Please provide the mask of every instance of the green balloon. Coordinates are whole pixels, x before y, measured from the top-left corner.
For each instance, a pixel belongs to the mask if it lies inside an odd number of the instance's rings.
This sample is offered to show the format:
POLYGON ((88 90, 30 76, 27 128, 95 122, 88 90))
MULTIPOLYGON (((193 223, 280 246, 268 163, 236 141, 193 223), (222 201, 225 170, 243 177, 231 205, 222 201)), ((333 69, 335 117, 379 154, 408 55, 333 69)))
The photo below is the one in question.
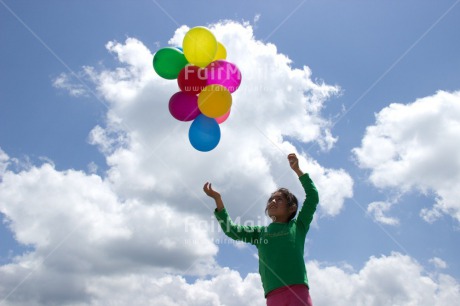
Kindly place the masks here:
POLYGON ((170 47, 159 49, 154 56, 153 61, 153 67, 157 74, 162 77, 166 79, 177 79, 179 72, 185 67, 188 62, 184 55, 182 51, 176 48, 170 47))

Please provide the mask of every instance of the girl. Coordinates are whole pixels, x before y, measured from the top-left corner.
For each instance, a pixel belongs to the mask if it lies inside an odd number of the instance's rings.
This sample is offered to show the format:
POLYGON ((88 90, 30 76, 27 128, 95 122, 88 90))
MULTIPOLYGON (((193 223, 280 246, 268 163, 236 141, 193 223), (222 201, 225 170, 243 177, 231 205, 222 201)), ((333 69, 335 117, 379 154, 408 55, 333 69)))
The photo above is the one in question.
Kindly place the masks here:
POLYGON ((300 211, 297 219, 294 219, 298 208, 297 198, 285 188, 281 188, 271 194, 265 210, 273 221, 269 226, 243 226, 234 224, 226 211, 220 194, 212 188, 211 184, 207 182, 204 186, 204 192, 215 201, 216 205, 215 215, 220 224, 222 229, 227 236, 235 240, 240 240, 257 246, 259 259, 259 270, 268 306, 288 305, 293 306, 302 305, 313 306, 309 293, 309 288, 304 259, 304 246, 307 233, 319 200, 318 193, 314 184, 307 173, 303 173, 299 166, 297 156, 293 153, 288 155, 289 164, 293 171, 297 174, 306 194, 306 198, 300 211))

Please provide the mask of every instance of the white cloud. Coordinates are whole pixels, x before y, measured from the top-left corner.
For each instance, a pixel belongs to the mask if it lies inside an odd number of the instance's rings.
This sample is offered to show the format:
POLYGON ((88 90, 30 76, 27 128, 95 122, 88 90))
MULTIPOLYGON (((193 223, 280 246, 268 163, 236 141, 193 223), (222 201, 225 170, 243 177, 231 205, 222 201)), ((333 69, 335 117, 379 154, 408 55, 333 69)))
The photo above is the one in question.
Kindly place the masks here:
MULTIPOLYGON (((74 252, 83 246, 102 252, 115 263, 119 260, 129 264, 129 259, 137 258, 149 265, 169 266, 179 269, 187 267, 200 258, 209 260, 217 252, 217 248, 211 243, 209 234, 193 225, 198 219, 192 215, 185 215, 173 210, 164 203, 160 202, 147 203, 132 199, 121 201, 113 191, 109 183, 96 175, 87 175, 78 171, 70 170, 63 172, 57 171, 47 163, 39 168, 35 167, 28 171, 17 174, 9 172, 4 176, 0 191, 2 202, 1 209, 10 220, 10 226, 20 243, 34 246, 37 253, 45 254, 57 245, 62 252, 70 251, 74 252), (185 248, 182 239, 191 236, 202 243, 199 248, 185 248)), ((92 254, 79 253, 81 259, 92 254)), ((106 261, 104 265, 111 264, 106 261)))
MULTIPOLYGON (((67 74, 63 73, 60 74, 60 75, 53 80, 53 86, 56 88, 65 90, 72 96, 77 97, 84 96, 88 96, 88 88, 82 83, 77 83, 73 81, 71 76, 67 74)), ((80 77, 77 77, 80 82, 80 77)))
POLYGON ((257 26, 257 24, 260 20, 261 16, 261 14, 256 14, 253 19, 253 22, 254 26, 257 26))
POLYGON ((115 275, 135 274, 140 272, 152 275, 161 275, 165 271, 196 275, 212 273, 217 248, 212 241, 212 237, 215 233, 204 231, 196 225, 200 219, 195 216, 175 211, 162 202, 146 203, 132 199, 121 202, 114 193, 109 183, 94 175, 87 175, 78 171, 70 170, 63 172, 56 171, 51 165, 45 164, 20 173, 6 172, 0 187, 0 210, 7 219, 7 224, 14 234, 19 243, 31 246, 33 250, 25 254, 15 257, 12 263, 0 267, 0 287, 5 296, 18 284, 27 279, 12 295, 10 299, 15 300, 22 296, 34 299, 62 299, 67 302, 81 295, 85 296, 87 289, 84 280, 93 276, 104 277, 115 275), (185 244, 184 241, 191 236, 195 238, 196 244, 185 244))
POLYGON ((238 272, 225 268, 218 271, 218 275, 210 279, 199 279, 190 285, 183 277, 170 275, 159 278, 153 278, 143 274, 125 276, 116 278, 108 277, 95 278, 90 281, 89 286, 92 298, 87 302, 81 305, 151 305, 174 306, 181 305, 185 306, 218 305, 237 306, 250 304, 263 306, 265 303, 259 275, 250 273, 243 279, 238 272))
MULTIPOLYGON (((420 306, 438 306, 451 305, 460 298, 460 284, 451 277, 445 274, 428 275, 424 269, 411 257, 393 252, 390 256, 371 257, 359 271, 353 272, 349 267, 325 266, 316 261, 308 262, 307 266, 310 282, 310 290, 314 305, 322 306, 335 305, 377 306, 381 305, 420 306)), ((117 278, 95 278, 90 283, 92 299, 85 305, 143 305, 147 304, 158 305, 247 305, 249 300, 252 305, 265 305, 259 275, 250 273, 243 279, 238 272, 225 268, 218 271, 218 275, 206 280, 200 279, 188 284, 181 276, 166 276, 156 279, 143 275, 133 275, 117 278)))
POLYGON ((94 174, 96 174, 98 170, 99 167, 98 166, 95 162, 90 162, 87 166, 89 173, 94 174))
POLYGON ((368 214, 372 215, 375 221, 383 224, 390 225, 399 225, 399 221, 397 218, 391 217, 386 216, 385 213, 388 212, 393 204, 392 203, 384 202, 373 202, 368 205, 367 212, 368 214))
MULTIPOLYGON (((235 207, 235 213, 244 213, 248 206, 271 192, 278 183, 279 173, 286 170, 285 155, 296 149, 282 138, 289 136, 303 142, 318 142, 324 149, 331 148, 337 139, 331 136, 329 129, 330 123, 321 117, 320 113, 326 100, 340 91, 337 87, 312 82, 310 68, 292 69, 289 58, 278 53, 275 46, 255 40, 250 26, 230 22, 216 25, 213 30, 219 40, 226 46, 230 61, 237 63, 243 75, 243 81, 239 90, 233 94, 234 101, 230 118, 222 126, 222 141, 214 151, 204 154, 193 150, 187 139, 189 123, 178 122, 170 116, 167 107, 170 96, 178 90, 176 82, 162 79, 155 74, 150 64, 152 56, 142 43, 134 39, 129 39, 123 44, 113 42, 106 45, 116 56, 123 66, 114 70, 97 72, 93 69, 88 69, 101 95, 111 106, 106 127, 96 127, 92 134, 92 143, 99 145, 106 154, 110 168, 109 177, 122 197, 160 197, 169 201, 174 197, 174 204, 183 207, 183 202, 201 196, 201 185, 208 180, 214 180, 215 186, 224 191, 236 190, 225 197, 235 207), (123 133, 124 144, 120 145, 116 131, 123 133), (244 194, 247 199, 243 202, 232 194, 244 194)), ((325 169, 316 164, 316 179, 322 195, 321 208, 324 213, 335 215, 341 210, 345 198, 352 196, 352 180, 344 170, 325 169), (341 185, 335 192, 329 192, 332 182, 341 185)), ((170 41, 171 45, 180 45, 188 27, 180 27, 170 41)), ((262 208, 259 203, 259 208, 249 210, 247 216, 254 218, 261 213, 262 208)))
POLYGON ((0 181, 1 183, 1 179, 7 168, 9 163, 9 157, 0 147, 0 181))
POLYGON ((390 256, 371 257, 361 270, 354 273, 335 266, 323 266, 319 263, 314 261, 306 263, 311 285, 311 294, 314 305, 353 305, 357 306, 404 305, 432 306, 437 305, 451 305, 460 299, 460 284, 450 276, 443 274, 429 276, 420 264, 408 256, 393 252, 390 256))
MULTIPOLYGON (((259 220, 263 216, 266 197, 279 185, 291 188, 300 196, 303 192, 295 175, 289 167, 286 155, 297 150, 285 137, 305 143, 317 142, 323 149, 330 149, 337 140, 330 132, 330 123, 320 115, 326 101, 340 91, 337 87, 312 82, 310 68, 294 69, 287 57, 277 52, 276 46, 255 40, 250 26, 229 22, 212 27, 217 37, 226 46, 230 61, 237 63, 243 74, 243 85, 233 95, 232 115, 222 126, 222 138, 218 148, 208 153, 197 152, 190 145, 187 138, 189 123, 175 121, 168 113, 168 99, 178 88, 176 82, 160 79, 151 68, 152 54, 139 40, 128 38, 125 43, 109 42, 106 47, 120 63, 116 69, 98 71, 92 67, 83 67, 85 78, 93 81, 97 94, 108 106, 106 125, 94 127, 89 137, 90 143, 97 145, 106 158, 109 169, 104 177, 73 170, 58 171, 49 163, 14 172, 5 170, 0 187, 0 209, 19 243, 32 246, 30 252, 16 256, 12 262, 0 267, 0 293, 13 305, 28 305, 32 302, 46 304, 99 305, 116 304, 115 295, 122 305, 154 301, 159 305, 240 305, 252 298, 264 305, 259 276, 251 274, 243 278, 235 271, 219 270, 215 262, 217 247, 213 241, 217 231, 203 230, 202 224, 208 224, 215 204, 202 193, 202 185, 210 179, 221 193, 232 216, 242 221, 259 220), (183 279, 186 275, 212 277, 189 284, 183 279), (152 283, 152 291, 145 290, 152 283), (195 243, 185 243, 191 238, 195 243)), ((342 210, 345 199, 352 196, 353 180, 343 169, 326 169, 306 155, 298 153, 302 168, 311 173, 320 192, 320 212, 324 215, 337 215, 342 210)), ((76 87, 68 86, 66 75, 55 86, 68 89, 71 95, 76 87)), ((180 27, 170 42, 180 42, 187 28, 180 27)))
POLYGON ((370 179, 373 184, 380 188, 391 188, 401 192, 405 192, 415 189, 425 193, 432 192, 436 193, 436 202, 432 208, 424 208, 421 212, 422 217, 428 221, 433 221, 444 214, 448 214, 460 221, 460 158, 460 147, 460 92, 448 92, 440 91, 434 95, 420 99, 412 103, 406 104, 399 104, 395 103, 381 110, 376 116, 376 124, 367 128, 360 147, 353 150, 360 167, 371 170, 370 179))
MULTIPOLYGON (((20 173, 6 172, 0 188, 0 209, 9 219, 9 224, 19 242, 34 246, 34 250, 14 258, 13 262, 0 267, 0 292, 10 306, 59 304, 64 305, 188 305, 243 305, 249 300, 254 305, 265 305, 259 275, 250 273, 244 278, 237 271, 216 267, 213 259, 217 251, 212 241, 214 230, 203 230, 203 226, 216 226, 201 220, 196 216, 181 213, 161 203, 144 203, 133 200, 121 202, 113 192, 110 183, 97 176, 71 170, 60 172, 47 163, 20 173), (181 274, 201 274, 212 275, 188 283, 181 274), (194 243, 188 244, 183 241, 194 238, 194 243)), ((460 297, 459 283, 446 274, 428 275, 418 263, 408 256, 394 253, 389 256, 371 257, 360 271, 354 272, 348 267, 324 266, 315 261, 307 263, 312 295, 315 305, 382 305, 389 300, 394 305, 448 305, 460 297)), ((441 268, 444 262, 435 257, 432 262, 441 268)))
POLYGON ((441 269, 446 269, 448 266, 446 262, 440 258, 436 257, 432 257, 434 258, 430 259, 430 263, 432 263, 436 268, 441 269))

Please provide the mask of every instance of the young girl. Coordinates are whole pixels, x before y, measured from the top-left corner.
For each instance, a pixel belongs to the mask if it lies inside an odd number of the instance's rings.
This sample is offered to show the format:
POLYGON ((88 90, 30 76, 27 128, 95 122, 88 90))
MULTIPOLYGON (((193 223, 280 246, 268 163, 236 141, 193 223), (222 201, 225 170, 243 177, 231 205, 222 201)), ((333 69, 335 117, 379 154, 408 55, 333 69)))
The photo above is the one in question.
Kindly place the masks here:
POLYGON ((297 156, 289 153, 288 158, 290 166, 298 176, 306 194, 306 198, 300 211, 297 219, 294 219, 298 208, 297 198, 285 188, 281 188, 271 194, 265 210, 273 221, 269 226, 243 226, 234 224, 226 211, 220 194, 212 188, 210 183, 204 184, 204 191, 207 195, 215 200, 216 206, 215 215, 220 224, 222 229, 227 236, 235 240, 240 240, 257 246, 259 259, 259 270, 268 306, 288 305, 292 306, 303 305, 312 306, 309 290, 304 258, 304 246, 307 233, 319 200, 318 193, 314 184, 307 173, 303 173, 299 166, 297 156))

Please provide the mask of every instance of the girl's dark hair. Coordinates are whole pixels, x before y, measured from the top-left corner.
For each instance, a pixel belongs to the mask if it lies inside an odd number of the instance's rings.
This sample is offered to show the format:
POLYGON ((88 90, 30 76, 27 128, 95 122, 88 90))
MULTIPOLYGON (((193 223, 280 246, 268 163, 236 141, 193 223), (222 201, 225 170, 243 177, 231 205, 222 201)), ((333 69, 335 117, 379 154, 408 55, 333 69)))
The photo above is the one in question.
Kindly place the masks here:
MULTIPOLYGON (((289 216, 288 221, 288 222, 292 220, 295 216, 297 212, 298 206, 298 201, 295 195, 292 193, 286 188, 279 188, 279 189, 273 192, 267 202, 267 204, 271 200, 273 196, 276 192, 280 192, 287 200, 287 203, 288 207, 295 205, 296 206, 296 210, 289 216)), ((268 208, 269 207, 266 207, 265 212, 267 212, 268 208)))

